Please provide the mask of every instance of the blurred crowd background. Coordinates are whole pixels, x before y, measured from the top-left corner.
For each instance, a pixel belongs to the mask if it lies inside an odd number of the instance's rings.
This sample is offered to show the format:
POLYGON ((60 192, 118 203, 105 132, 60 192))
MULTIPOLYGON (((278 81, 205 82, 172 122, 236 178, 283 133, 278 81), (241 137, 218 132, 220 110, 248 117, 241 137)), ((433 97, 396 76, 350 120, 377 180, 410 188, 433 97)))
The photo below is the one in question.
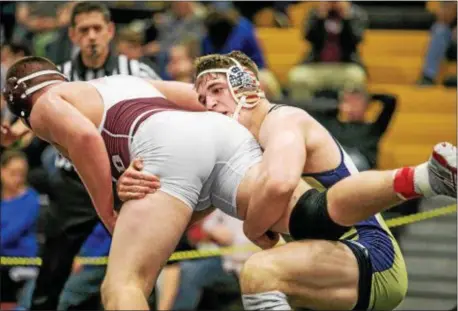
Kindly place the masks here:
MULTIPOLYGON (((71 80, 86 80, 106 75, 123 73, 167 80, 193 82, 193 59, 198 56, 240 50, 253 59, 260 69, 261 84, 271 101, 303 108, 319 120, 341 143, 361 170, 393 168, 425 162, 433 145, 441 140, 456 143, 456 46, 457 2, 412 1, 375 2, 353 1, 328 2, 324 1, 232 2, 219 1, 195 2, 156 2, 113 1, 84 4, 80 2, 24 2, 2 1, 0 24, 1 58, 1 84, 10 65, 22 57, 30 55, 44 56, 54 61, 71 80)), ((27 135, 12 147, 1 151, 1 256, 31 257, 47 256, 42 246, 54 235, 66 235, 62 241, 78 234, 78 227, 66 228, 60 220, 53 221, 52 204, 64 209, 78 195, 70 191, 57 191, 54 183, 63 166, 55 149, 32 135, 27 135)), ((93 221, 83 229, 92 232, 77 244, 79 248, 68 252, 64 242, 59 242, 61 253, 55 252, 49 255, 50 271, 57 271, 63 261, 70 260, 71 271, 50 275, 47 282, 35 282, 39 270, 32 266, 1 266, 1 309, 27 309, 32 304, 39 305, 40 296, 32 296, 34 290, 51 292, 58 310, 96 310, 101 308, 99 288, 105 272, 105 266, 85 266, 73 260, 74 253, 84 256, 107 256, 111 239, 102 225, 93 221)), ((456 216, 452 216, 394 229, 406 256, 410 282, 408 296, 401 309, 425 309, 452 308, 456 303, 456 216)), ((154 292, 150 297, 152 309, 166 310, 219 309, 241 309, 237 274, 250 253, 237 253, 224 256, 171 262, 164 268, 154 292)), ((240 222, 216 212, 188 230, 177 250, 205 249, 247 244, 240 222)), ((401 205, 385 215, 387 218, 411 214, 428 207, 428 202, 418 200, 401 205)), ((2 122, 14 122, 2 97, 1 106, 2 122)))

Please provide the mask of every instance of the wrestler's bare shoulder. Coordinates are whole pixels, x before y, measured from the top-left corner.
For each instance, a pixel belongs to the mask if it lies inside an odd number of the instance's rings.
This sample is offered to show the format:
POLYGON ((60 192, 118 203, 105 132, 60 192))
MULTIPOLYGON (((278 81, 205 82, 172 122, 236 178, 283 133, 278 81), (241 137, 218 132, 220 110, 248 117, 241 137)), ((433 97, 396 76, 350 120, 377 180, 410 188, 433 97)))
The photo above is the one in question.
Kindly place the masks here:
POLYGON ((292 128, 300 129, 302 133, 307 139, 307 148, 310 152, 320 145, 324 141, 334 142, 326 129, 314 118, 304 110, 300 108, 289 106, 282 106, 279 108, 274 110, 268 114, 262 126, 265 130, 261 129, 264 133, 281 131, 287 127, 292 128))
POLYGON ((59 95, 65 98, 67 96, 84 96, 91 95, 86 93, 87 92, 97 92, 96 88, 94 86, 87 82, 81 81, 73 81, 71 82, 66 82, 59 84, 54 87, 50 89, 50 94, 55 95, 59 95))
POLYGON ((293 126, 298 126, 305 130, 311 126, 316 121, 305 111, 301 109, 295 107, 287 106, 281 106, 281 107, 270 112, 266 117, 263 123, 263 127, 272 129, 276 127, 282 128, 286 124, 293 126))
POLYGON ((303 109, 291 106, 288 106, 284 105, 286 106, 281 106, 281 108, 273 111, 268 115, 270 115, 277 118, 289 118, 297 120, 309 121, 313 121, 314 119, 313 117, 304 110, 303 109))
POLYGON ((85 110, 90 108, 88 107, 95 107, 103 103, 99 93, 95 87, 91 84, 86 82, 80 81, 75 81, 73 82, 65 82, 54 86, 47 91, 44 95, 39 98, 39 101, 52 102, 56 100, 56 98, 62 98, 67 102, 81 110, 81 109, 85 110))

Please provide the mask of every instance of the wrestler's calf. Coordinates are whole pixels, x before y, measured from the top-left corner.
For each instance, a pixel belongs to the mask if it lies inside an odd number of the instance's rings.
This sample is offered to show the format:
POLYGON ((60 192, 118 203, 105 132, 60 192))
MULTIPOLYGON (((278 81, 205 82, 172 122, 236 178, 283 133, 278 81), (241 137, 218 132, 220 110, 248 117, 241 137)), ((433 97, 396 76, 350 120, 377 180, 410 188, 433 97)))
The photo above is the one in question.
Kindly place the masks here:
POLYGON ((358 302, 358 289, 359 271, 358 262, 353 253, 347 246, 339 242, 315 240, 293 242, 271 249, 256 253, 247 260, 241 273, 240 280, 243 301, 245 310, 290 310, 296 307, 318 310, 351 310, 358 302))

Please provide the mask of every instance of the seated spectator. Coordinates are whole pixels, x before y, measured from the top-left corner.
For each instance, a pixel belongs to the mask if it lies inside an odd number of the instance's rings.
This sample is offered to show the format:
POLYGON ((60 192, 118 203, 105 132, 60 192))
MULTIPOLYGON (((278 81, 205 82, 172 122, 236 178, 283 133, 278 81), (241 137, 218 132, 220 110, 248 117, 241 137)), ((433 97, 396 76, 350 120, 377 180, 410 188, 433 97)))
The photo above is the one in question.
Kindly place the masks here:
POLYGON ((138 60, 152 68, 155 72, 159 72, 156 64, 149 58, 144 56, 144 35, 142 27, 138 27, 134 21, 127 26, 123 27, 119 32, 119 33, 116 37, 115 42, 116 52, 120 55, 126 55, 129 59, 138 60))
MULTIPOLYGON (((199 303, 204 288, 213 287, 220 284, 233 285, 232 287, 238 289, 238 276, 245 261, 249 258, 253 251, 247 250, 247 251, 223 256, 183 261, 180 262, 180 273, 179 284, 172 310, 195 310, 199 303)), ((204 220, 201 227, 202 231, 199 238, 198 249, 231 246, 251 246, 253 245, 243 233, 243 222, 225 214, 221 210, 216 210, 204 220)))
POLYGON ((340 101, 335 110, 331 110, 326 113, 325 117, 318 117, 320 121, 342 145, 355 163, 357 167, 360 171, 376 168, 378 151, 380 141, 389 126, 395 111, 397 101, 395 97, 387 94, 376 94, 370 95, 361 89, 350 89, 343 91, 340 101), (371 102, 379 102, 382 106, 382 110, 374 122, 370 122, 365 121, 365 117, 371 102))
POLYGON ((359 7, 347 1, 321 1, 315 8, 311 9, 309 16, 305 21, 304 32, 304 38, 311 44, 310 52, 303 63, 293 68, 289 73, 289 94, 292 100, 296 101, 313 97, 315 92, 325 90, 339 90, 345 87, 364 87, 366 80, 366 74, 357 49, 361 41, 368 22, 366 13, 359 7))
POLYGON ((147 43, 144 48, 145 56, 151 57, 156 55, 160 52, 166 53, 172 46, 184 41, 189 37, 201 38, 204 33, 204 28, 203 23, 205 16, 205 10, 202 5, 196 2, 186 1, 180 1, 176 2, 170 2, 170 10, 169 10, 162 14, 156 14, 153 19, 153 26, 156 31, 156 36, 155 40, 147 43))
POLYGON ((38 56, 45 56, 46 54, 45 46, 54 40, 58 28, 62 27, 66 20, 59 17, 60 13, 68 4, 64 2, 21 2, 16 9, 16 27, 13 33, 13 40, 26 41, 28 45, 34 52, 38 56))
POLYGON ((199 56, 199 42, 195 40, 190 40, 185 43, 175 45, 171 47, 168 53, 168 64, 167 62, 165 77, 172 80, 191 83, 193 82, 193 62, 195 58, 199 56))
MULTIPOLYGON (((10 66, 18 60, 23 57, 31 55, 30 50, 27 45, 21 42, 13 42, 2 45, 0 55, 0 85, 5 85, 6 73, 10 66)), ((9 111, 4 100, 3 95, 0 95, 1 105, 1 114, 2 122, 10 122, 13 116, 9 111)))
MULTIPOLYGON (((72 272, 65 284, 59 299, 58 310, 102 310, 100 291, 101 285, 105 276, 107 265, 83 265, 76 259, 73 264, 72 272)), ((111 245, 111 236, 104 227, 102 223, 99 222, 83 244, 77 256, 90 258, 99 257, 106 257, 109 253, 111 245)), ((33 281, 24 290, 21 297, 21 306, 26 309, 30 308, 30 303, 35 285, 33 281)))
MULTIPOLYGON (((94 310, 101 309, 100 287, 104 278, 106 270, 106 265, 82 265, 75 260, 72 273, 66 283, 60 298, 58 310, 67 310, 71 309, 76 310, 94 310)), ((101 257, 108 256, 111 244, 111 236, 100 222, 94 229, 81 248, 79 256, 86 257, 101 257)))
MULTIPOLYGON (((447 49, 454 48, 455 50, 453 54, 456 62, 456 45, 457 3, 453 1, 454 2, 442 2, 436 16, 436 21, 431 28, 430 41, 427 50, 421 76, 418 82, 419 85, 434 85, 438 75, 441 64, 445 58, 447 53, 447 49)), ((455 88, 456 86, 456 75, 455 78, 455 88)))
POLYGON ((143 34, 132 29, 128 27, 123 27, 119 32, 115 40, 116 49, 117 53, 125 55, 130 59, 134 59, 138 60, 143 57, 143 34))
POLYGON ((258 14, 268 9, 272 10, 273 23, 268 26, 269 27, 275 26, 276 27, 290 27, 290 20, 287 11, 289 6, 296 1, 252 1, 249 6, 242 2, 234 2, 234 5, 242 15, 251 21, 255 21, 258 14))
POLYGON ((13 42, 9 43, 2 44, 0 56, 1 68, 1 85, 4 85, 6 73, 9 67, 18 60, 23 57, 31 55, 30 50, 27 45, 21 42, 13 42))
MULTIPOLYGON (((21 140, 15 143, 15 147, 21 148, 25 152, 28 159, 29 168, 33 169, 41 164, 40 158, 40 154, 47 144, 43 141, 36 138, 30 130, 25 126, 23 122, 19 121, 11 114, 6 105, 3 95, 0 95, 1 119, 2 124, 7 124, 12 126, 12 130, 17 133, 23 133, 27 132, 27 135, 22 136, 21 140)), ((30 56, 31 52, 26 44, 22 42, 12 42, 4 45, 1 50, 1 78, 0 85, 4 85, 4 75, 11 65, 18 60, 26 56, 30 56)), ((4 150, 1 146, 0 149, 4 150)))
MULTIPOLYGON (((25 257, 33 257, 37 256, 37 231, 36 224, 38 219, 40 206, 38 193, 26 185, 26 179, 28 171, 28 166, 26 157, 22 152, 10 150, 2 153, 0 162, 1 166, 1 194, 0 229, 1 233, 0 246, 0 256, 25 257)), ((23 287, 28 280, 36 276, 36 271, 34 267, 10 266, 2 266, 0 270, 1 276, 1 302, 17 302, 21 293, 23 287)))
POLYGON ((262 50, 256 35, 254 26, 249 20, 241 16, 234 10, 228 10, 224 11, 214 10, 209 13, 205 21, 205 25, 207 33, 202 42, 202 55, 213 54, 217 53, 222 54, 229 53, 235 50, 239 50, 243 52, 251 58, 255 62, 259 69, 259 77, 261 85, 265 92, 267 97, 272 100, 279 100, 282 96, 281 90, 277 80, 271 71, 267 68, 262 50))
POLYGON ((76 5, 77 1, 69 1, 57 11, 58 28, 56 30, 53 36, 51 41, 45 46, 45 51, 46 57, 53 61, 54 63, 59 64, 63 63, 67 60, 74 57, 79 51, 79 47, 73 44, 69 37, 68 33, 68 29, 70 25, 71 21, 71 14, 75 5, 76 5))
MULTIPOLYGON (((72 273, 66 283, 59 299, 58 310, 101 310, 101 306, 100 287, 104 278, 106 270, 106 265, 83 265, 76 260, 73 266, 72 273)), ((101 257, 108 256, 111 244, 111 236, 100 222, 94 229, 80 249, 79 256, 84 257, 101 257)), ((24 295, 24 301, 30 302, 32 294, 34 289, 34 285, 27 288, 27 292, 24 295)), ((29 308, 26 304, 24 307, 29 308)))

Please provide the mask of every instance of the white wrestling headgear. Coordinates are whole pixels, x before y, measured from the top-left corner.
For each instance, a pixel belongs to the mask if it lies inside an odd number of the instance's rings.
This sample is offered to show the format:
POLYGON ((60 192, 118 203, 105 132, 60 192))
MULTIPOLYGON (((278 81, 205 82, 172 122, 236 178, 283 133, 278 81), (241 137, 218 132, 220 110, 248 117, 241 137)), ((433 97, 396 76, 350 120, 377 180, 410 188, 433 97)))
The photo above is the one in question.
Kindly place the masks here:
POLYGON ((260 84, 254 73, 244 69, 236 59, 230 58, 235 64, 229 68, 221 68, 209 69, 201 72, 196 78, 196 82, 203 76, 210 73, 221 73, 226 74, 227 79, 230 92, 237 105, 233 115, 234 120, 238 120, 241 109, 244 108, 251 109, 255 107, 265 95, 261 89, 260 84))

